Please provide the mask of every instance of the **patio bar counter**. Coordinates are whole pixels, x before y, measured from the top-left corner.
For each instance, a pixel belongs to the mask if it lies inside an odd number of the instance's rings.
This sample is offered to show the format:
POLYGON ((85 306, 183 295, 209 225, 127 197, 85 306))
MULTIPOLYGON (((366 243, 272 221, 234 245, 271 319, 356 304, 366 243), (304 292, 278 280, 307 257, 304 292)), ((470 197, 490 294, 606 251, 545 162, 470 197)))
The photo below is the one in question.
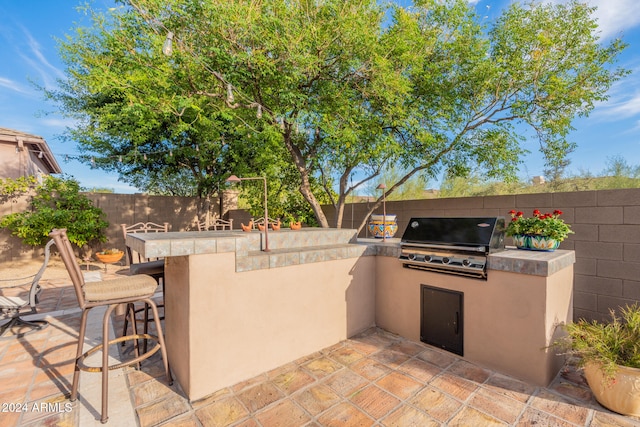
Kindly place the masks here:
POLYGON ((146 257, 165 257, 165 333, 170 365, 181 387, 191 401, 200 399, 223 388, 250 378, 337 343, 375 324, 375 256, 375 247, 357 244, 354 230, 309 228, 296 231, 284 230, 269 233, 270 252, 260 251, 262 233, 235 231, 183 232, 140 234, 129 234, 126 239, 128 245, 146 257))

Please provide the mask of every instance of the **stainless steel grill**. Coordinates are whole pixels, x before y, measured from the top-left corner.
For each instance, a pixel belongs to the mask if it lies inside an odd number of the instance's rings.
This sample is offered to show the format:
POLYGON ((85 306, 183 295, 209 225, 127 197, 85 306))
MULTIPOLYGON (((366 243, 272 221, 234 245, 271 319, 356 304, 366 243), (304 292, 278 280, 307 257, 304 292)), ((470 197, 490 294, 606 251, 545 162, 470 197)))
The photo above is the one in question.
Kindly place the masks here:
POLYGON ((401 251, 400 260, 406 268, 411 268, 482 279, 487 279, 487 258, 490 253, 496 252, 504 249, 504 238, 505 222, 503 217, 483 218, 411 218, 401 240, 401 251))

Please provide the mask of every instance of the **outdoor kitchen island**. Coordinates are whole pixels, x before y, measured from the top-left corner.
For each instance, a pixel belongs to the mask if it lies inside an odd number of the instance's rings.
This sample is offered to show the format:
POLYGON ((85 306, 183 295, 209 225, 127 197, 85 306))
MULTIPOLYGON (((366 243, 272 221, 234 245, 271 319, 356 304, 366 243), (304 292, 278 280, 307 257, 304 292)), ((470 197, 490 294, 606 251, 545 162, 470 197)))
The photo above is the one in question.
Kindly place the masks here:
MULTIPOLYGON (((376 326, 412 340, 430 342, 425 339, 424 321, 430 318, 429 310, 439 311, 440 323, 447 331, 435 330, 433 336, 448 345, 448 335, 460 336, 462 350, 461 354, 467 360, 538 386, 547 386, 563 366, 565 357, 557 354, 562 350, 550 347, 563 333, 561 325, 573 321, 573 267, 576 252, 568 250, 557 250, 553 252, 508 249, 488 255, 486 280, 407 268, 394 256, 376 256, 376 326), (458 296, 460 303, 459 308, 449 309, 444 302, 458 296), (429 298, 435 298, 435 303, 429 305, 429 298)), ((385 253, 389 254, 391 248, 385 248, 385 253)), ((437 319, 432 324, 439 325, 437 319)))
POLYGON ((425 284, 464 292, 464 358, 532 383, 547 385, 562 363, 547 346, 552 342, 556 324, 572 319, 573 252, 534 253, 510 250, 491 256, 487 280, 448 276, 435 273, 405 269, 398 260, 399 244, 393 240, 355 239, 355 230, 310 228, 297 231, 285 230, 269 233, 270 252, 260 251, 262 235, 257 231, 246 233, 233 231, 191 232, 127 235, 127 244, 144 256, 165 258, 165 334, 171 369, 187 397, 193 401, 337 343, 374 325, 420 342, 420 285, 425 284))

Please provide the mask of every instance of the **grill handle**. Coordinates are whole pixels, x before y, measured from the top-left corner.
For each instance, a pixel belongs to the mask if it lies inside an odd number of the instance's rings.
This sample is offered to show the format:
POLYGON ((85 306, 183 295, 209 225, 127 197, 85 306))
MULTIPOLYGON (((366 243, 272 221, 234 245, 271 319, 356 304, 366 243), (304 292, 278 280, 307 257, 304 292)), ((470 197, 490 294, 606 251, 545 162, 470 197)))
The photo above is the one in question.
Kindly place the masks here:
POLYGON ((455 316, 454 327, 455 325, 454 332, 457 336, 459 333, 459 312, 456 311, 455 316))
POLYGON ((446 245, 428 244, 422 243, 415 243, 401 242, 409 246, 424 248, 434 249, 457 250, 462 250, 483 253, 487 252, 485 246, 469 247, 458 246, 446 245))

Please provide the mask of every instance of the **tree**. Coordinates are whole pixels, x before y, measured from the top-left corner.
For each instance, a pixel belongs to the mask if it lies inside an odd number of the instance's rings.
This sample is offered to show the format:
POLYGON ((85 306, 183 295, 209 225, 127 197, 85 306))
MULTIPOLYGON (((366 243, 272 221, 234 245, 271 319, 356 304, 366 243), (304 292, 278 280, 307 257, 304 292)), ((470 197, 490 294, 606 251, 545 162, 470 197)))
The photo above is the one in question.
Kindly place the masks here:
POLYGON ((607 166, 603 172, 603 176, 608 176, 630 178, 640 178, 640 166, 636 165, 636 166, 629 165, 625 158, 620 155, 615 155, 607 158, 606 162, 606 166, 607 166))
MULTIPOLYGON (((74 119, 77 125, 66 132, 66 139, 77 142, 84 154, 83 159, 98 168, 118 172, 121 179, 149 193, 200 197, 206 199, 220 191, 229 175, 233 173, 243 176, 267 175, 270 182, 283 185, 270 186, 270 197, 274 214, 293 206, 298 217, 307 218, 306 209, 300 209, 299 197, 292 195, 296 186, 291 179, 295 172, 282 145, 274 140, 274 134, 257 128, 261 125, 243 111, 220 107, 211 101, 210 87, 217 84, 196 57, 186 54, 167 57, 160 52, 165 33, 157 34, 157 29, 147 23, 145 16, 126 8, 104 14, 86 7, 93 18, 92 28, 77 28, 73 35, 60 42, 61 56, 67 67, 65 80, 60 81, 60 90, 44 91, 56 103, 64 114, 74 119)), ((247 195, 255 206, 260 204, 263 195, 249 191, 247 195)))
MULTIPOLYGON (((386 198, 417 173, 429 177, 444 169, 452 176, 466 176, 471 169, 483 171, 488 177, 514 178, 523 153, 521 126, 533 129, 548 166, 560 170, 574 144, 566 139, 574 118, 588 114, 596 101, 603 101, 611 84, 625 75, 626 70, 608 69, 625 46, 619 39, 600 45, 592 8, 574 1, 563 5, 511 4, 491 28, 486 28, 465 0, 419 0, 409 10, 398 6, 384 7, 376 0, 343 1, 277 0, 249 1, 129 0, 126 7, 112 15, 113 21, 85 43, 82 37, 70 42, 68 51, 83 50, 83 55, 69 57, 71 76, 62 99, 69 112, 89 113, 98 131, 118 129, 106 146, 133 140, 127 153, 188 148, 187 161, 212 164, 193 149, 226 136, 228 157, 217 162, 227 170, 243 169, 247 164, 235 154, 256 143, 260 152, 286 153, 296 173, 298 188, 321 226, 330 225, 320 206, 323 197, 335 205, 334 225, 340 228, 347 196, 371 182, 392 165, 406 171, 396 182, 387 184, 386 198), (160 44, 170 33, 175 45, 170 59, 159 57, 160 44), (102 70, 94 85, 77 85, 95 68, 102 70), (80 107, 73 103, 77 96, 89 103, 80 107), (101 119, 114 117, 107 127, 100 127, 101 119), (349 181, 353 174, 361 178, 353 184, 349 181), (106 111, 100 102, 109 97, 106 111)), ((80 144, 99 143, 92 137, 78 140, 80 144)), ((206 175, 221 181, 218 170, 206 175)), ((369 210, 372 212, 381 204, 382 196, 369 210)), ((262 172, 271 169, 261 158, 262 172)), ((82 128, 77 137, 88 133, 82 128)))
POLYGON ((4 181, 0 187, 0 194, 7 195, 30 195, 30 210, 6 215, 0 219, 0 226, 6 227, 16 236, 22 239, 25 244, 33 246, 43 246, 49 239, 49 234, 53 228, 65 228, 70 241, 80 247, 89 243, 106 242, 106 236, 103 231, 108 225, 105 213, 99 208, 95 207, 89 198, 79 193, 81 189, 78 182, 73 179, 58 178, 48 175, 43 178, 42 184, 8 179, 4 181))
POLYGON ((600 188, 638 188, 640 185, 640 165, 629 165, 625 158, 620 155, 616 155, 607 158, 606 167, 602 174, 605 178, 603 183, 600 188))

